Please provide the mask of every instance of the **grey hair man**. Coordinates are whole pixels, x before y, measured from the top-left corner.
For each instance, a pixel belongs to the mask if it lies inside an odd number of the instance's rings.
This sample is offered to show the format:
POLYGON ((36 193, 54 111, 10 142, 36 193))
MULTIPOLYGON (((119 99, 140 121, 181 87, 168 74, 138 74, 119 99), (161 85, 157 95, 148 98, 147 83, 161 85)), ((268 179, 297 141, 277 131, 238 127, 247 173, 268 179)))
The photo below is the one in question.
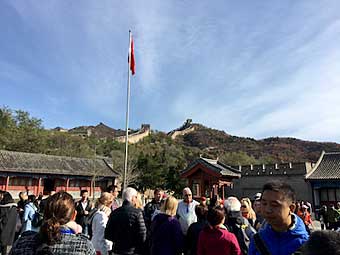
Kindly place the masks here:
POLYGON ((142 249, 144 245, 146 238, 146 230, 145 223, 143 217, 142 211, 134 207, 136 203, 137 199, 137 192, 134 188, 128 187, 123 192, 122 198, 124 199, 122 206, 113 211, 110 216, 105 230, 105 238, 113 242, 113 254, 138 254, 142 249))
POLYGON ((226 214, 226 219, 225 224, 228 230, 235 235, 241 248, 242 254, 248 254, 249 245, 251 239, 256 232, 254 228, 251 225, 246 218, 242 216, 241 211, 241 202, 235 197, 230 196, 224 202, 224 206, 226 214))
POLYGON ((189 227, 192 223, 197 222, 197 217, 195 211, 195 207, 200 203, 194 200, 193 199, 191 189, 187 187, 183 189, 183 200, 181 200, 178 204, 177 212, 177 216, 179 220, 183 234, 186 235, 189 227))

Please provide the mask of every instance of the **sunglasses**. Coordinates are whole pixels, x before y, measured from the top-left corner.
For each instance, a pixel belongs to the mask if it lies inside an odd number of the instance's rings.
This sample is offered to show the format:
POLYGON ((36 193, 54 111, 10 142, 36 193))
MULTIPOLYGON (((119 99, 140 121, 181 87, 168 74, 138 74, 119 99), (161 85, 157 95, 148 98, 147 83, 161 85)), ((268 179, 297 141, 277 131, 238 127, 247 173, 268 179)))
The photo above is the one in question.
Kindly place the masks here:
POLYGON ((192 196, 192 194, 186 194, 183 196, 187 197, 192 196))

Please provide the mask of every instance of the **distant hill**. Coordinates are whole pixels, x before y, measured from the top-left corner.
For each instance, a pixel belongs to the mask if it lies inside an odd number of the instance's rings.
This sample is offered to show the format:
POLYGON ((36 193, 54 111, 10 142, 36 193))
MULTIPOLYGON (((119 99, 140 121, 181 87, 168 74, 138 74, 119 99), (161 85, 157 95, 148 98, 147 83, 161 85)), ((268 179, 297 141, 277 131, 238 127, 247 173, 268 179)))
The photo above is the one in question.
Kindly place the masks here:
MULTIPOLYGON (((316 162, 322 151, 340 151, 340 144, 327 142, 306 141, 294 138, 284 137, 286 138, 272 137, 258 140, 251 138, 234 136, 223 131, 209 128, 197 123, 192 123, 192 119, 188 119, 183 125, 176 129, 167 133, 159 132, 172 138, 175 144, 179 146, 185 146, 191 148, 196 148, 212 157, 216 157, 224 153, 233 152, 243 152, 250 156, 263 161, 282 162, 294 162, 309 161, 316 162)), ((69 133, 88 135, 93 135, 99 138, 107 138, 111 139, 116 137, 125 135, 124 131, 111 128, 101 123, 96 126, 81 126, 68 130, 69 133)))
POLYGON ((192 147, 197 147, 201 149, 215 153, 215 154, 223 152, 237 152, 242 151, 258 159, 261 158, 269 157, 278 162, 316 161, 323 150, 328 151, 340 151, 340 144, 335 143, 306 141, 293 138, 284 138, 274 137, 258 140, 252 138, 248 138, 233 136, 222 131, 205 127, 199 124, 192 124, 195 125, 195 130, 182 136, 178 136, 176 139, 177 143, 192 147))

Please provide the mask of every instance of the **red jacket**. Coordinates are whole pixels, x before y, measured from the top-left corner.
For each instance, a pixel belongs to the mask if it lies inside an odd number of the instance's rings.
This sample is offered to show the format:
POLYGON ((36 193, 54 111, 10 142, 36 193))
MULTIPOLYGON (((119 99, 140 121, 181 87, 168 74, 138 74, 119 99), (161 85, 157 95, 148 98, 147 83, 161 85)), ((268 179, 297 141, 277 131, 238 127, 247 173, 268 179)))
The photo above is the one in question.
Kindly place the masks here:
POLYGON ((237 240, 234 234, 223 228, 213 228, 207 225, 200 233, 198 242, 198 246, 197 255, 215 255, 219 254, 228 255, 240 255, 242 254, 237 240))

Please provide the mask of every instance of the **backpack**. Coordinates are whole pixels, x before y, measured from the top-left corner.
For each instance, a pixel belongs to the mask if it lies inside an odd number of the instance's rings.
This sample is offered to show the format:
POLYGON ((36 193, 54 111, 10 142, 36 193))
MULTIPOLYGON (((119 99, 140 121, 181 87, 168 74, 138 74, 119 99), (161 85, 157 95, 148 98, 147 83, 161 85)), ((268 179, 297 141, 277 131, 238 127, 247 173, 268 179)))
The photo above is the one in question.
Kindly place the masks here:
POLYGON ((234 233, 237 239, 242 252, 242 254, 247 255, 248 253, 249 246, 250 242, 250 240, 256 232, 256 230, 252 227, 248 221, 248 220, 241 216, 237 217, 235 222, 232 226, 228 225, 227 227, 230 232, 234 233))
POLYGON ((89 238, 90 239, 91 239, 93 234, 92 231, 92 225, 93 219, 95 215, 98 210, 97 208, 93 208, 95 209, 91 210, 87 216, 87 218, 86 223, 85 223, 87 227, 87 231, 89 238))
POLYGON ((33 216, 32 220, 31 221, 31 225, 35 228, 37 228, 41 226, 43 221, 43 214, 37 211, 36 211, 33 216))

